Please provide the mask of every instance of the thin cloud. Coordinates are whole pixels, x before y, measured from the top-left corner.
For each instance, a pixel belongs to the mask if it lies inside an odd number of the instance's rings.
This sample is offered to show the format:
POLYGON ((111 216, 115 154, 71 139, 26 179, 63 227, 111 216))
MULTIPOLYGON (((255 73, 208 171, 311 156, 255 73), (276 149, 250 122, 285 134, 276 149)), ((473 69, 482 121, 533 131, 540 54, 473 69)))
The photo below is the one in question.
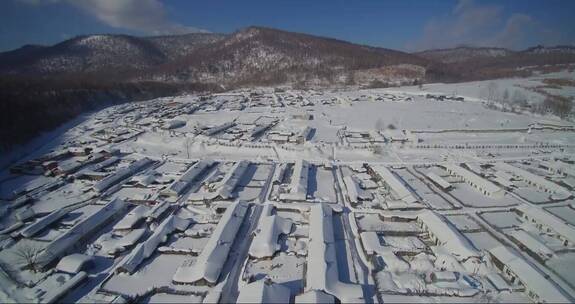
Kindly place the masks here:
POLYGON ((180 34, 194 32, 206 32, 208 31, 192 27, 186 26, 169 20, 166 15, 166 9, 163 3, 158 0, 55 0, 20 0, 21 2, 31 4, 46 4, 60 2, 76 7, 107 25, 115 28, 136 31, 149 34, 180 34))
POLYGON ((513 49, 525 48, 534 44, 550 44, 558 42, 558 35, 543 26, 527 14, 515 13, 507 17, 504 16, 502 7, 497 5, 481 5, 469 0, 460 0, 450 13, 443 16, 433 18, 424 26, 422 36, 406 45, 406 49, 418 50, 455 47, 461 45, 466 45, 496 47, 503 47, 513 49))

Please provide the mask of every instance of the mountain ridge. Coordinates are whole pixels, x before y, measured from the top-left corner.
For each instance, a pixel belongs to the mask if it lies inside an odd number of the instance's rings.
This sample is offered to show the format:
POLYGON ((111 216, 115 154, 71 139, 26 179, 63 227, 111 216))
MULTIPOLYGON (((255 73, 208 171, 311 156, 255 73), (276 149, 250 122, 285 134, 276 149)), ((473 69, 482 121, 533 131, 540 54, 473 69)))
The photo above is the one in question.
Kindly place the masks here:
POLYGON ((220 83, 229 86, 296 83, 309 83, 315 85, 339 85, 375 81, 387 83, 400 83, 442 81, 451 82, 519 75, 517 68, 550 64, 575 63, 575 46, 535 46, 518 52, 503 48, 462 46, 445 49, 435 49, 409 53, 391 49, 358 44, 338 39, 257 26, 250 26, 230 34, 204 33, 142 37, 117 34, 103 34, 78 36, 50 46, 27 45, 11 51, 0 53, 0 75, 17 75, 27 77, 81 77, 106 78, 118 81, 155 81, 175 83, 197 82, 220 83))

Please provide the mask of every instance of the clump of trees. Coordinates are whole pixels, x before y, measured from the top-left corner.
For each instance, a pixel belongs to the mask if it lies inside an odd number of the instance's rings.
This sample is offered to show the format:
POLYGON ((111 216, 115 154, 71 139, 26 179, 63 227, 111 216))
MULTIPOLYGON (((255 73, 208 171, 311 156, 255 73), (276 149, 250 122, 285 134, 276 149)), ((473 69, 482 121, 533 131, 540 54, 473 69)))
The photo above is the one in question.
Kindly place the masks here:
POLYGON ((40 261, 41 253, 41 249, 38 248, 29 244, 21 244, 14 250, 14 254, 17 259, 17 263, 22 264, 23 268, 35 272, 39 271, 41 267, 40 261))
POLYGON ((573 107, 573 103, 571 99, 562 96, 554 95, 549 95, 545 98, 543 102, 538 104, 533 107, 533 112, 540 114, 551 113, 558 116, 562 118, 568 117, 571 112, 573 107))
POLYGON ((371 89, 383 88, 387 88, 390 87, 390 84, 377 79, 373 79, 366 87, 366 88, 371 89))
POLYGON ((394 130, 398 128, 392 123, 388 124, 386 124, 382 118, 378 118, 378 119, 375 124, 375 129, 380 132, 384 132, 386 129, 389 130, 394 130))
POLYGON ((481 93, 481 97, 487 100, 488 106, 490 108, 496 108, 495 103, 502 105, 504 110, 510 110, 515 111, 515 108, 530 108, 531 113, 542 114, 550 113, 560 117, 563 119, 569 116, 573 108, 573 100, 574 99, 558 95, 551 94, 540 88, 533 88, 536 92, 545 96, 543 102, 533 104, 529 104, 527 96, 520 89, 515 89, 512 94, 507 88, 501 94, 498 85, 494 82, 489 82, 486 88, 481 93))
POLYGON ((14 144, 22 144, 43 132, 49 131, 85 112, 95 110, 106 106, 130 101, 143 100, 195 91, 218 90, 218 88, 212 86, 199 84, 176 84, 153 82, 118 82, 92 79, 50 78, 21 78, 4 76, 0 78, 0 151, 9 150, 14 144))
POLYGON ((516 89, 512 95, 511 100, 513 104, 522 107, 524 107, 528 105, 527 99, 526 95, 522 92, 516 89))

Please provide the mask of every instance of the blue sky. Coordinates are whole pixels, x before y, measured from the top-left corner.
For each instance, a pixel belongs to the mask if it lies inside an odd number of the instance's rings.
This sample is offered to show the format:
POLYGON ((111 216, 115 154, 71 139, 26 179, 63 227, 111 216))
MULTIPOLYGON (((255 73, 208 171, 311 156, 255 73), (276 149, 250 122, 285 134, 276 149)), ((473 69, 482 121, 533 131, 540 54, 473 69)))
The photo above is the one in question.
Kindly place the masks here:
POLYGON ((575 0, 507 0, 503 1, 457 0, 402 0, 394 1, 372 0, 349 1, 339 0, 215 0, 207 1, 185 0, 0 0, 0 51, 10 50, 26 44, 53 44, 77 35, 101 33, 123 33, 139 35, 174 34, 200 30, 228 33, 250 25, 258 25, 337 38, 358 43, 409 51, 436 48, 452 47, 457 45, 496 46, 520 49, 535 45, 575 44, 575 0))

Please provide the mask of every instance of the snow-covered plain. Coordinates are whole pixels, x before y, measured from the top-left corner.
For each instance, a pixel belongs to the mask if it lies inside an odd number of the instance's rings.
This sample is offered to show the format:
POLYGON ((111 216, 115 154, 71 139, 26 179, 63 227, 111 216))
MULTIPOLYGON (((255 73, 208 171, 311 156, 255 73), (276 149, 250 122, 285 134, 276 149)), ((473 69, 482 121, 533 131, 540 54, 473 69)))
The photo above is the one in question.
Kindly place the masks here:
MULTIPOLYGON (((575 298, 575 199, 575 126, 568 120, 497 107, 484 99, 488 81, 385 89, 300 91, 282 88, 259 88, 212 95, 187 95, 119 105, 88 115, 69 129, 51 133, 50 140, 2 157, 3 164, 22 156, 0 173, 0 302, 98 302, 203 303, 247 301, 278 302, 462 302, 573 302, 575 298)), ((497 80, 499 90, 520 90, 533 104, 543 97, 528 88, 540 86, 544 79, 574 78, 570 71, 528 78, 497 80)), ((573 87, 549 92, 570 96, 573 87)))

